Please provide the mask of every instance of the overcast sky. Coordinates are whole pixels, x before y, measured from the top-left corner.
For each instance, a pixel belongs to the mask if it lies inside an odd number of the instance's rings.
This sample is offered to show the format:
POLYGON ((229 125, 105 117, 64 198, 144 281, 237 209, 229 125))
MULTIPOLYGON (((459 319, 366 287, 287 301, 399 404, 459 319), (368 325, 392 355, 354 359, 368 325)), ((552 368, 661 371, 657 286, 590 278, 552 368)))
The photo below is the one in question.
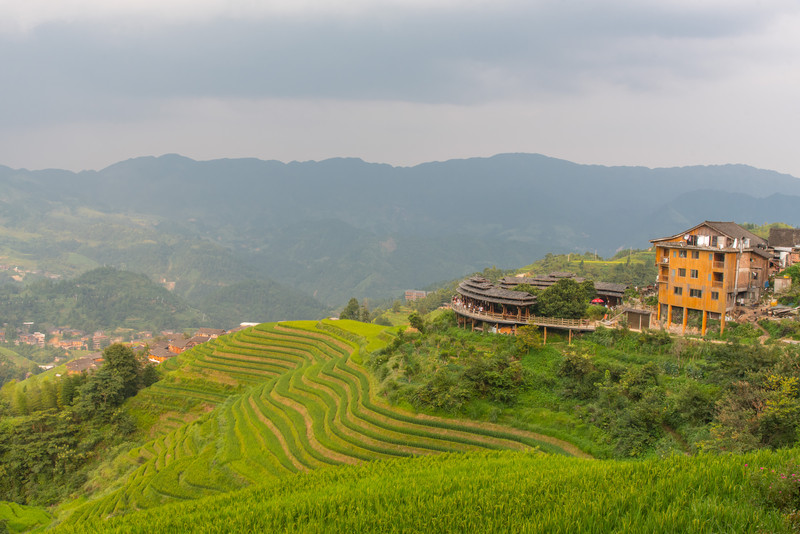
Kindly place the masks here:
POLYGON ((540 153, 581 163, 658 167, 703 164, 742 163, 800 176, 800 1, 699 0, 522 0, 0 0, 0 165, 30 168, 98 169, 131 157, 177 153, 197 159, 236 157, 303 161, 345 156, 399 165, 510 152, 540 153))

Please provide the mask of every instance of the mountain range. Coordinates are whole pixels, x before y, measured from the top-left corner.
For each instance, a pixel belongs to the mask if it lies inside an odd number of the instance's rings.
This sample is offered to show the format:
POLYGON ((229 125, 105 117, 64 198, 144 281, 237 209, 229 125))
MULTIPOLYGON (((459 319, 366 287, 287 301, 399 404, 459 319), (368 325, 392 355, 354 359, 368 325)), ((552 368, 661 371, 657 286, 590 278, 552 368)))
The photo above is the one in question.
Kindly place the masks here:
POLYGON ((145 273, 195 304, 213 301, 221 288, 255 281, 261 283, 258 294, 268 301, 273 290, 316 298, 320 310, 343 305, 349 297, 376 299, 398 298, 404 289, 421 288, 494 265, 505 268, 523 266, 549 253, 596 251, 605 256, 623 248, 647 248, 649 239, 672 235, 705 219, 760 223, 781 222, 800 226, 800 179, 743 165, 698 166, 677 168, 611 167, 577 164, 536 154, 504 154, 491 157, 427 163, 409 168, 348 159, 286 163, 253 159, 194 160, 175 155, 129 159, 98 171, 29 170, 0 167, 0 262, 66 276, 104 265, 145 273))

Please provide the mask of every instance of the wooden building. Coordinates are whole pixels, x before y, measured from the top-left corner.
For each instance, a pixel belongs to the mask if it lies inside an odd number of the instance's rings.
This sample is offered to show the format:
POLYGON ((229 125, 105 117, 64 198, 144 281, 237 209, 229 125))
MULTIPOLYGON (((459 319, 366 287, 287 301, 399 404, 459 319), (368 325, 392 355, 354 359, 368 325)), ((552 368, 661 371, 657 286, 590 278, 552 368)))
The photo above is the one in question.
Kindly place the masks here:
POLYGON ((483 330, 490 329, 495 332, 506 333, 516 333, 516 325, 524 325, 532 315, 532 308, 536 302, 536 297, 526 292, 516 291, 502 288, 479 276, 475 276, 462 281, 459 285, 457 291, 458 295, 453 299, 452 307, 456 314, 460 325, 469 326, 474 330, 483 330))
POLYGON ((791 266, 796 263, 800 263, 800 229, 792 228, 771 228, 769 235, 769 245, 774 251, 777 260, 776 265, 777 270, 783 270, 791 266))
POLYGON ((162 343, 157 343, 150 347, 148 355, 148 360, 154 363, 161 363, 167 360, 176 356, 176 353, 172 352, 168 346, 166 342, 160 342, 162 343))
POLYGON ((685 331, 690 310, 702 312, 701 332, 705 335, 708 319, 720 319, 720 332, 724 331, 726 316, 736 305, 752 304, 759 300, 768 279, 769 262, 771 255, 767 248, 767 242, 733 222, 704 221, 696 226, 673 236, 651 240, 655 247, 658 272, 658 297, 657 320, 671 324, 677 312, 682 315, 682 331, 685 331))

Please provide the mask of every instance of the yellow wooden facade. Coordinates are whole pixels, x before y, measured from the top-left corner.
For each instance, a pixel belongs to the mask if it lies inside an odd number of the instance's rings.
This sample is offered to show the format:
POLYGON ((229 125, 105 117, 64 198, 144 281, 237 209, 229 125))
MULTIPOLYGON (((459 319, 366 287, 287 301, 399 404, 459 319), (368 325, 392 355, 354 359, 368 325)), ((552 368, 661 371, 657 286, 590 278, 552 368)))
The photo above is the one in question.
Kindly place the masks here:
POLYGON ((768 255, 765 241, 732 222, 705 222, 676 236, 652 240, 656 250, 656 262, 658 269, 658 308, 657 319, 672 324, 676 311, 682 312, 682 331, 686 329, 689 310, 702 312, 702 334, 705 335, 708 319, 720 319, 720 332, 724 331, 726 313, 730 312, 738 303, 746 304, 758 301, 768 277, 768 255))

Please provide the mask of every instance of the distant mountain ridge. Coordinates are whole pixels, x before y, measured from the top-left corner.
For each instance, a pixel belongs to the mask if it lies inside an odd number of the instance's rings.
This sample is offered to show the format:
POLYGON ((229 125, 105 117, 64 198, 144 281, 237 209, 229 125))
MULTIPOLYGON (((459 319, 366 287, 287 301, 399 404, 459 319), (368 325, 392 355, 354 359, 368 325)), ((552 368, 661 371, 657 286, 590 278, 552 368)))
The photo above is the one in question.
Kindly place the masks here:
MULTIPOLYGON (((174 155, 129 159, 98 171, 16 170, 0 166, 0 219, 24 231, 26 222, 57 209, 84 209, 150 219, 154 234, 172 236, 171 243, 193 241, 211 243, 229 258, 238 282, 251 279, 270 280, 288 284, 331 305, 341 305, 350 296, 377 298, 397 297, 402 290, 452 278, 490 266, 511 267, 527 264, 547 253, 595 251, 606 256, 621 248, 646 246, 651 238, 673 234, 704 219, 800 224, 800 179, 743 165, 700 166, 677 168, 612 167, 578 164, 537 154, 510 154, 397 167, 348 158, 286 163, 248 158, 199 161, 174 155)), ((111 254, 103 262, 114 266, 122 261, 111 254)), ((160 267, 144 271, 153 276, 163 275, 160 267)), ((198 299, 214 291, 210 285, 198 299)))

